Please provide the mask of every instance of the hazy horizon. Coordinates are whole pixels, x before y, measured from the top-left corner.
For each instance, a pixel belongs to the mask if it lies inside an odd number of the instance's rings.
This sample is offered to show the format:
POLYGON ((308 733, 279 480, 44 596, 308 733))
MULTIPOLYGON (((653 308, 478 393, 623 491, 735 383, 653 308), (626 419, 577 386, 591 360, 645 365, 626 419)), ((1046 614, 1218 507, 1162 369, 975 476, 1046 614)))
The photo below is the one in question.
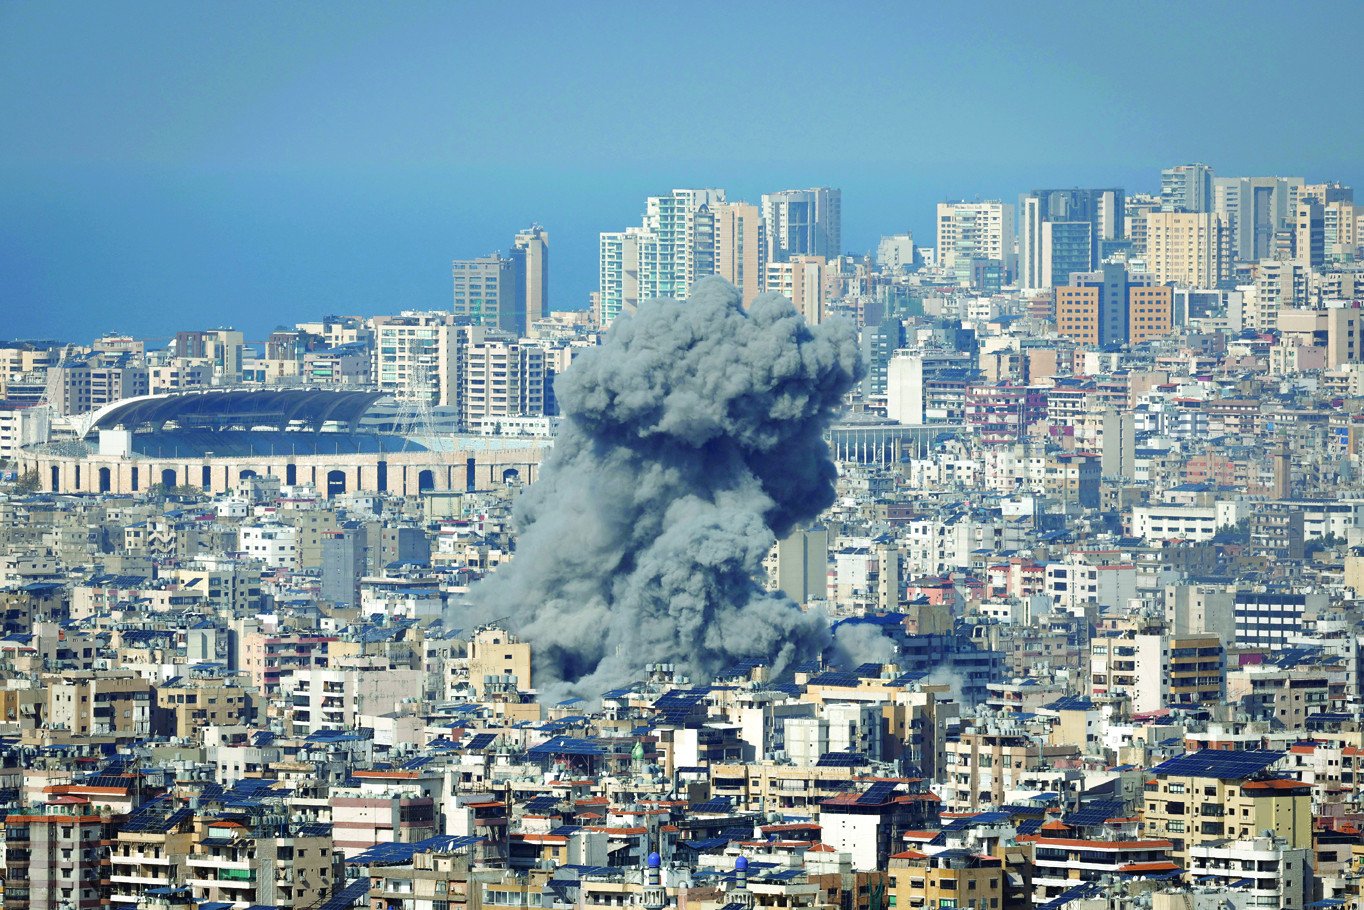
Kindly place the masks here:
POLYGON ((682 186, 720 186, 743 200, 779 189, 823 185, 842 188, 844 251, 865 253, 882 234, 912 230, 919 244, 933 246, 933 204, 946 198, 1004 198, 1037 186, 1118 185, 1133 193, 1158 189, 1160 167, 1202 160, 1223 175, 1283 174, 1364 184, 1358 121, 1324 116, 1318 102, 1349 82, 1360 17, 1337 4, 1273 10, 1315 41, 1312 55, 1286 55, 1268 4, 1205 5, 1190 9, 983 5, 967 12, 874 5, 689 6, 686 10, 607 4, 545 8, 529 19, 475 4, 295 5, 0 5, 0 115, 11 131, 0 153, 0 280, 7 336, 84 340, 110 330, 157 338, 179 330, 231 323, 254 340, 274 327, 325 315, 449 307, 449 261, 507 248, 516 230, 537 221, 551 234, 551 307, 581 309, 596 286, 597 234, 639 223, 645 196, 682 186))

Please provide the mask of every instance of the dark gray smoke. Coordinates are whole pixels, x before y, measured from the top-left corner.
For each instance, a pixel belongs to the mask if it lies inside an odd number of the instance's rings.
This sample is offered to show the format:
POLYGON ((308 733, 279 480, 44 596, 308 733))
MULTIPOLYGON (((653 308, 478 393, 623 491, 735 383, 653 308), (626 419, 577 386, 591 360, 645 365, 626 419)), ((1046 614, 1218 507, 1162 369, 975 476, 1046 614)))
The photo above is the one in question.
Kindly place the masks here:
POLYGON ((532 645, 536 687, 549 693, 591 696, 640 678, 651 663, 672 663, 695 680, 708 680, 739 657, 767 658, 778 671, 794 661, 817 656, 830 639, 824 616, 804 613, 786 597, 766 593, 756 579, 773 540, 833 503, 835 472, 822 434, 860 371, 854 331, 843 321, 809 327, 788 300, 777 295, 760 296, 746 313, 734 288, 718 277, 699 281, 688 301, 658 299, 619 319, 602 347, 581 355, 555 386, 565 423, 538 477, 517 505, 518 546, 515 558, 473 591, 476 615, 509 617, 512 628, 532 645))

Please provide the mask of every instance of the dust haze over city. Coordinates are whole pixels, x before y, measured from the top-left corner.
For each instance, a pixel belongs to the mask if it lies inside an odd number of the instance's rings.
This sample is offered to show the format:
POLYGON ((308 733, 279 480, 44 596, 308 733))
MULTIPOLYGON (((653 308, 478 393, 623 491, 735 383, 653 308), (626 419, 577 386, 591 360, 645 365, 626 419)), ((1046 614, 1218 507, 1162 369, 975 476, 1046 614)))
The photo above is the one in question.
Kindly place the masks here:
POLYGON ((0 790, 2 910, 463 910, 630 907, 646 910, 1158 910, 1364 906, 1364 486, 1364 214, 1361 122, 1349 102, 1364 23, 1355 5, 1196 5, 566 4, 530 9, 470 3, 291 4, 0 4, 0 790))

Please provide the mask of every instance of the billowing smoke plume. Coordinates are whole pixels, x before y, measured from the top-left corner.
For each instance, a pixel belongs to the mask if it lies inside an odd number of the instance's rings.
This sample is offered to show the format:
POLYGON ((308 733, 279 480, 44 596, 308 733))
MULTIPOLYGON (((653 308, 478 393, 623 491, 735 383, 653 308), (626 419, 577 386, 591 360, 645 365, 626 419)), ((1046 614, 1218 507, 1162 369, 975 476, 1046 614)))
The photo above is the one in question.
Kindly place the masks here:
POLYGON ((475 616, 508 616, 511 627, 532 645, 536 687, 552 694, 593 695, 643 677, 647 664, 672 663, 696 680, 705 680, 743 656, 768 659, 778 672, 793 661, 817 656, 830 639, 824 617, 803 612, 785 597, 766 593, 756 579, 773 540, 833 503, 835 472, 822 433, 861 370, 853 330, 841 321, 809 327, 785 298, 766 294, 745 311, 734 288, 717 278, 700 281, 687 301, 659 299, 618 320, 603 347, 580 355, 555 389, 566 421, 537 478, 516 504, 517 556, 473 591, 475 616))
POLYGON ((845 668, 853 668, 865 663, 894 663, 896 655, 895 643, 877 626, 868 624, 845 622, 834 629, 834 648, 832 664, 845 668))

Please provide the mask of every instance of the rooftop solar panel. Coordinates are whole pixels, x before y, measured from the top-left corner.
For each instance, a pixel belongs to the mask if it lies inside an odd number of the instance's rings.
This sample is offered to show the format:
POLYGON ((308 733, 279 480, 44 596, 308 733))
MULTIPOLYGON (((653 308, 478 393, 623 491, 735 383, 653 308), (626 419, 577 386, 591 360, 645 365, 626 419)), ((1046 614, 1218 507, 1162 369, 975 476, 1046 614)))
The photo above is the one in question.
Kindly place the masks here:
POLYGON ((1197 752, 1187 753, 1168 760, 1152 769, 1152 773, 1158 775, 1197 777, 1230 780, 1245 778, 1261 773, 1283 758, 1285 753, 1267 750, 1228 751, 1224 750, 1205 749, 1197 752))
POLYGON ((1119 800, 1096 800, 1081 806, 1077 811, 1065 815, 1062 820, 1065 824, 1077 827, 1095 826, 1104 824, 1108 819, 1122 817, 1125 813, 1125 807, 1123 802, 1119 800))
POLYGON ((77 783, 81 786, 116 788, 131 788, 137 786, 137 779, 136 775, 112 774, 95 774, 80 779, 77 783))
POLYGON ((677 689, 667 692, 653 703, 654 708, 660 710, 689 708, 701 703, 705 700, 708 690, 698 690, 694 689, 686 690, 677 689))
POLYGON ((566 864, 559 867, 561 871, 565 870, 581 877, 623 877, 624 872, 623 868, 607 866, 574 864, 566 864))
POLYGON ((680 846, 699 852, 704 851, 720 849, 728 845, 730 838, 717 836, 708 838, 684 841, 680 842, 680 846))
POLYGON ((550 811, 558 807, 560 800, 558 797, 550 796, 538 796, 531 799, 524 804, 524 809, 529 812, 536 813, 540 813, 550 811))
POLYGON ((498 735, 490 733, 481 733, 473 736, 465 748, 469 751, 482 751, 488 749, 495 741, 498 735))
POLYGON ((528 754, 538 756, 566 755, 599 756, 605 754, 603 748, 593 740, 562 736, 558 736, 529 749, 528 754))
POLYGON ((335 892, 324 902, 318 906, 318 910, 349 910, 363 899, 367 898, 370 885, 369 877, 362 877, 335 892))
POLYGON ((173 830, 193 815, 189 808, 176 809, 159 802, 131 816, 121 827, 121 831, 132 833, 165 833, 173 830))
POLYGON ((899 784, 895 782, 882 781, 874 784, 856 800, 858 804, 880 804, 889 801, 895 793, 899 784))
POLYGON ((790 869, 783 869, 771 872, 765 872, 757 876, 761 879, 767 881, 784 882, 793 880, 804 876, 806 871, 802 868, 794 868, 790 869))
POLYGON ((834 671, 826 671, 810 678, 809 685, 836 686, 854 688, 860 685, 862 679, 854 673, 850 673, 834 671))
POLYGON ((863 755, 855 753, 837 753, 831 752, 822 754, 817 763, 817 767, 852 767, 867 763, 863 755))

